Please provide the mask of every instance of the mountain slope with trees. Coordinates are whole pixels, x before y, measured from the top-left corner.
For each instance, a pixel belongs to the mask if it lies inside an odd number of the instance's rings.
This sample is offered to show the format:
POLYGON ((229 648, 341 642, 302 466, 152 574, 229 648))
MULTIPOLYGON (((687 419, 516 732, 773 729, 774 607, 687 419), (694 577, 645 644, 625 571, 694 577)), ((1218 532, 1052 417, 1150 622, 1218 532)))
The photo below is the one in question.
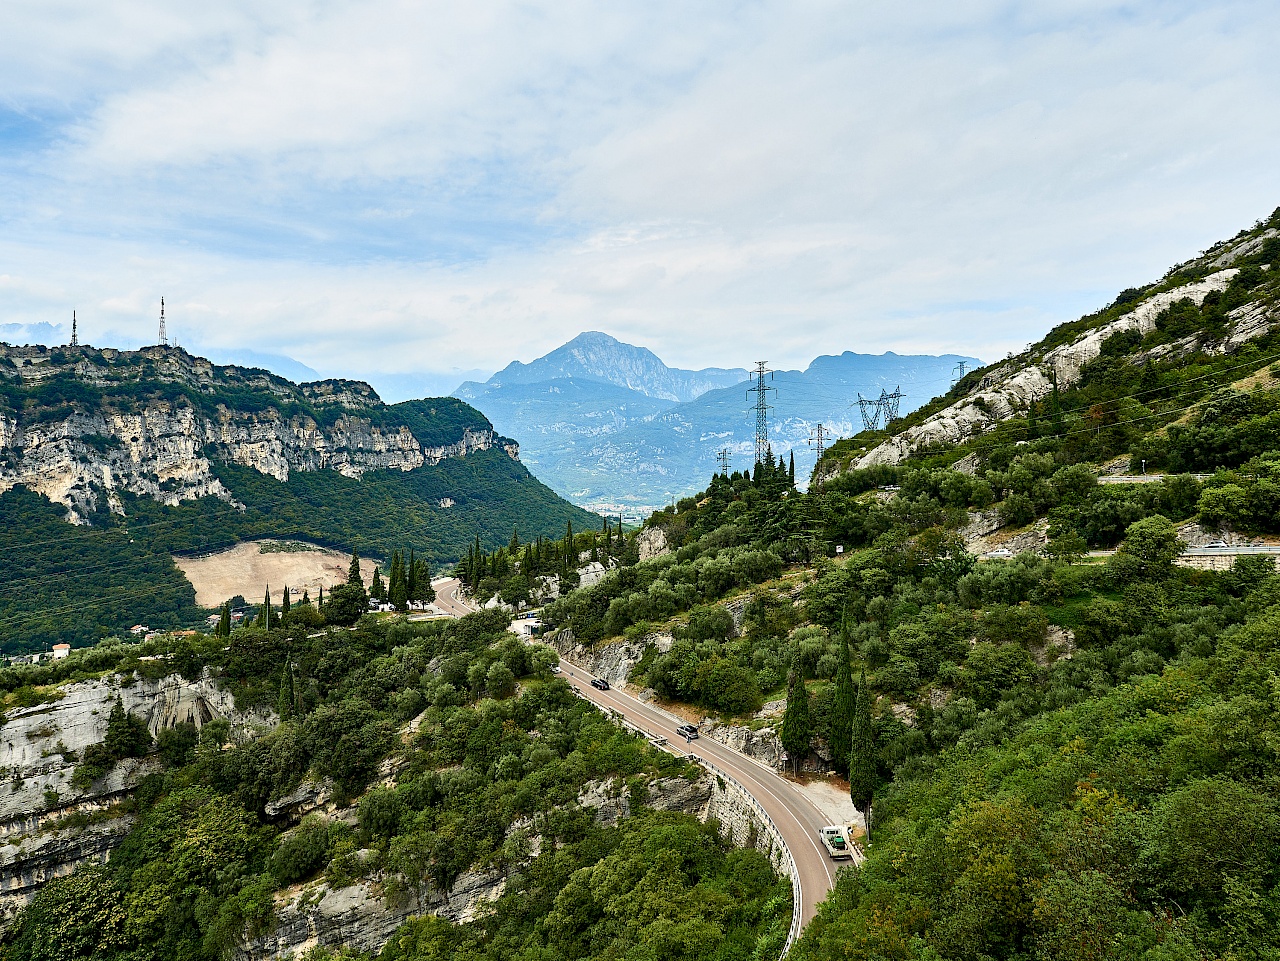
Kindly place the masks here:
POLYGON ((26 649, 61 641, 83 644, 140 623, 173 628, 199 617, 191 588, 168 555, 218 551, 250 537, 291 537, 380 557, 411 548, 437 568, 457 560, 479 536, 486 549, 500 546, 517 527, 526 537, 558 536, 571 521, 581 529, 599 528, 600 519, 560 499, 520 464, 516 442, 500 436, 482 414, 454 398, 437 398, 385 405, 367 384, 329 380, 299 386, 264 371, 214 365, 177 348, 157 347, 131 352, 84 347, 0 347, 0 534, 6 583, 0 590, 0 622, 5 650, 26 649))
POLYGON ((1242 555, 1208 570, 1182 563, 1187 537, 1274 538, 1280 485, 1280 341, 1279 212, 1106 309, 1052 332, 1025 357, 976 373, 892 430, 899 437, 938 413, 1022 374, 1040 377, 1039 357, 1101 329, 1099 351, 1021 408, 990 406, 981 427, 946 443, 904 443, 894 464, 862 459, 893 436, 868 433, 837 446, 804 494, 776 462, 713 479, 704 491, 650 517, 646 526, 671 552, 627 567, 550 605, 544 621, 599 644, 673 634, 669 651, 651 646, 631 671, 632 682, 728 716, 747 716, 788 690, 806 702, 782 714, 779 731, 794 761, 813 750, 849 779, 851 801, 867 815, 866 864, 846 872, 790 956, 805 961, 836 959, 1271 959, 1280 953, 1280 706, 1280 580, 1273 555, 1242 555), (977 557, 968 549, 978 522, 1018 537, 1011 557, 977 557), (1164 297, 1227 270, 1218 298, 1164 297), (1164 472, 1153 482, 1100 484, 1107 471, 1140 472, 1164 472), (1147 304, 1142 325, 1113 324, 1147 304), (760 576, 739 578, 751 555, 760 576), (1087 557, 1090 547, 1116 549, 1106 557, 1087 557))

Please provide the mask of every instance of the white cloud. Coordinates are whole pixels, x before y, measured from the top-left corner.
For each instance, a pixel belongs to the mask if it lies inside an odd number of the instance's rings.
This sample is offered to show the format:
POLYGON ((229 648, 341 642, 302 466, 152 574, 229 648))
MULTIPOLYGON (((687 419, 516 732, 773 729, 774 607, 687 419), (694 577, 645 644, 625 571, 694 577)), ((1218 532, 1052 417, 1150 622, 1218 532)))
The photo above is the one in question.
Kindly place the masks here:
POLYGON ((786 367, 847 349, 1004 354, 1268 212, 1280 201, 1280 79, 1271 64, 1280 14, 1270 3, 1053 3, 1018 9, 1002 4, 594 4, 232 3, 201 10, 154 0, 100 9, 19 2, 0 41, 0 73, 9 109, 44 126, 0 167, 4 196, 16 198, 0 235, 0 255, 14 281, 0 287, 0 321, 38 324, 81 306, 87 328, 148 341, 162 292, 183 342, 285 353, 328 373, 502 366, 511 358, 528 360, 585 329, 605 329, 685 366, 744 364, 761 357, 786 367))

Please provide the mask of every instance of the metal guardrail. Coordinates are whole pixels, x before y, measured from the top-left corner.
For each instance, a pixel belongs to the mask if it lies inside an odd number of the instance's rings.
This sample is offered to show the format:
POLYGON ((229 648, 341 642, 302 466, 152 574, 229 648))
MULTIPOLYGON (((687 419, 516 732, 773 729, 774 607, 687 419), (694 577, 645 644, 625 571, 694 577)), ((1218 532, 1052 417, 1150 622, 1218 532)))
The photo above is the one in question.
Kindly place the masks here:
POLYGON ((762 818, 785 857, 789 866, 793 891, 793 915, 791 925, 779 957, 784 959, 800 934, 801 924, 802 887, 794 857, 782 836, 780 830, 769 814, 743 784, 709 760, 699 758, 699 763, 704 765, 719 777, 735 786, 748 800, 757 815, 762 818))
MULTIPOLYGON (((763 820, 773 839, 783 853, 789 866, 793 893, 793 912, 791 924, 779 958, 784 960, 801 932, 802 887, 794 856, 783 838, 780 830, 772 818, 760 803, 742 783, 709 760, 698 756, 698 762, 727 782, 731 783, 749 802, 755 813, 763 820)), ((623 728, 639 734, 651 741, 656 736, 643 727, 629 720, 618 710, 595 705, 608 718, 623 728)), ((681 752, 671 744, 659 745, 678 757, 685 758, 685 752, 681 752)), ((679 722, 684 721, 655 705, 646 706, 679 722)), ((590 701, 582 691, 572 684, 571 689, 578 698, 590 701)), ((583 670, 579 664, 574 666, 579 670, 583 670)), ((591 676, 590 672, 584 671, 584 675, 591 676)))
MULTIPOLYGON (((726 782, 730 783, 747 799, 756 815, 763 820, 772 839, 783 853, 789 868, 793 892, 793 914, 790 928, 779 958, 785 958, 800 933, 801 923, 802 886, 794 858, 776 823, 760 803, 741 782, 709 760, 699 757, 697 762, 726 782)), ((604 709, 605 715, 623 728, 642 735, 652 742, 655 736, 644 728, 627 719, 614 709, 604 709)), ((678 757, 685 757, 673 746, 669 744, 664 746, 678 757)))

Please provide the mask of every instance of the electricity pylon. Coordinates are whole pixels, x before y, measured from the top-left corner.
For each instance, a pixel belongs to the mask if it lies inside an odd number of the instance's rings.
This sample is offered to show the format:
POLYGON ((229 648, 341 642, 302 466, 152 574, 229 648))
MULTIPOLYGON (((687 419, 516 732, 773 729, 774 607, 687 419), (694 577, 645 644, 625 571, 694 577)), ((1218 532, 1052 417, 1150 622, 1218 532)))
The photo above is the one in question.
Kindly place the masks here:
POLYGON ((164 299, 162 295, 161 304, 161 308, 159 326, 158 343, 162 346, 168 346, 168 339, 166 329, 164 299))
POLYGON ((727 476, 730 471, 730 454, 728 448, 722 448, 717 454, 719 472, 727 476))
POLYGON ((892 394, 888 393, 882 388, 882 393, 878 403, 883 414, 883 421, 885 428, 899 416, 899 403, 903 396, 898 385, 892 394))
POLYGON ((810 447, 816 447, 817 457, 820 461, 827 446, 825 442, 831 437, 831 432, 826 430, 823 424, 819 423, 811 432, 808 441, 810 447))
POLYGON ((755 458, 757 464, 764 462, 769 451, 768 426, 768 411, 771 407, 767 402, 767 391, 776 391, 777 388, 766 386, 765 381, 766 374, 772 379, 774 372, 768 369, 766 361, 756 362, 755 376, 756 385, 746 390, 747 394, 755 393, 757 395, 755 405, 756 418, 755 441, 755 458))
POLYGON ((859 391, 857 404, 859 408, 865 431, 872 431, 878 428, 881 409, 881 401, 864 398, 859 391))

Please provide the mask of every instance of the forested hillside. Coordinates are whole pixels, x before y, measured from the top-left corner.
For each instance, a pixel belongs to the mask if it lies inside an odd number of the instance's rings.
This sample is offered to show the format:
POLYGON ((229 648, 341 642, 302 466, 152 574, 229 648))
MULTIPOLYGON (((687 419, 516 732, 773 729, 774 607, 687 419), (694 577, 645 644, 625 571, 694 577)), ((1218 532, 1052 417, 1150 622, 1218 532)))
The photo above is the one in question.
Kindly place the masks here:
MULTIPOLYGON (((103 743, 86 751, 75 779, 97 782, 126 758, 151 753, 157 769, 107 815, 134 817, 133 827, 107 862, 49 881, 5 934, 0 956, 13 961, 165 961, 227 958, 275 928, 285 903, 372 888, 393 918, 413 915, 464 883, 482 887, 497 900, 477 923, 461 924, 427 915, 395 930, 380 957, 402 961, 527 957, 614 958, 658 950, 663 958, 751 959, 758 948, 776 951, 790 921, 788 883, 776 877, 762 853, 730 850, 714 828, 686 814, 644 808, 648 785, 666 778, 683 785, 700 772, 617 727, 578 698, 551 671, 555 652, 516 640, 500 611, 418 625, 367 619, 354 628, 315 632, 315 622, 295 611, 274 628, 244 628, 225 638, 102 647, 47 666, 0 670, 6 702, 58 697, 56 685, 114 670, 120 678, 211 671, 234 690, 238 708, 275 709, 280 724, 252 739, 233 739, 225 719, 163 730, 155 744, 138 718, 113 711, 103 743), (591 786, 629 795, 633 815, 610 827, 577 800, 591 786), (301 818, 292 798, 317 798, 316 811, 301 818)), ((50 823, 71 837, 103 819, 83 811, 50 823)), ((339 941, 305 956, 355 958, 339 941)))
POLYGON ((651 646, 630 677, 669 698, 748 717, 767 699, 790 695, 778 732, 793 758, 819 749, 849 781, 853 801, 871 815, 867 862, 846 873, 791 955, 800 959, 868 958, 1274 958, 1280 950, 1280 702, 1280 581, 1272 555, 1224 553, 1212 571, 1179 563, 1189 539, 1242 543, 1280 533, 1280 338, 1277 309, 1278 213, 1100 313, 1055 331, 1024 357, 971 375, 917 416, 837 445, 803 494, 778 463, 713 479, 706 490, 649 519, 672 553, 627 568, 548 607, 545 620, 598 643, 672 633, 669 652, 651 646), (1045 390, 1018 409, 1000 384, 1036 382, 1038 358, 1097 329, 1108 335, 1070 378, 1044 373, 1045 390), (989 404, 989 419, 947 443, 911 441, 907 432, 967 398, 989 404), (872 449, 899 451, 896 462, 858 465, 872 449), (1221 290, 1177 293, 1214 275, 1221 290), (1014 550, 989 553, 992 538, 1014 550))
POLYGON ((167 555, 221 550, 249 537, 293 537, 377 557, 412 548, 438 568, 457 560, 478 537, 487 549, 504 543, 516 527, 527 537, 561 535, 570 521, 582 529, 601 526, 599 519, 557 497, 519 462, 516 442, 498 436, 481 413, 453 398, 435 398, 385 406, 368 385, 343 380, 296 385, 262 371, 217 366, 172 347, 138 351, 0 346, 0 532, 7 582, 0 590, 0 641, 8 652, 63 642, 85 644, 139 622, 169 628, 198 619, 191 588, 167 555))

